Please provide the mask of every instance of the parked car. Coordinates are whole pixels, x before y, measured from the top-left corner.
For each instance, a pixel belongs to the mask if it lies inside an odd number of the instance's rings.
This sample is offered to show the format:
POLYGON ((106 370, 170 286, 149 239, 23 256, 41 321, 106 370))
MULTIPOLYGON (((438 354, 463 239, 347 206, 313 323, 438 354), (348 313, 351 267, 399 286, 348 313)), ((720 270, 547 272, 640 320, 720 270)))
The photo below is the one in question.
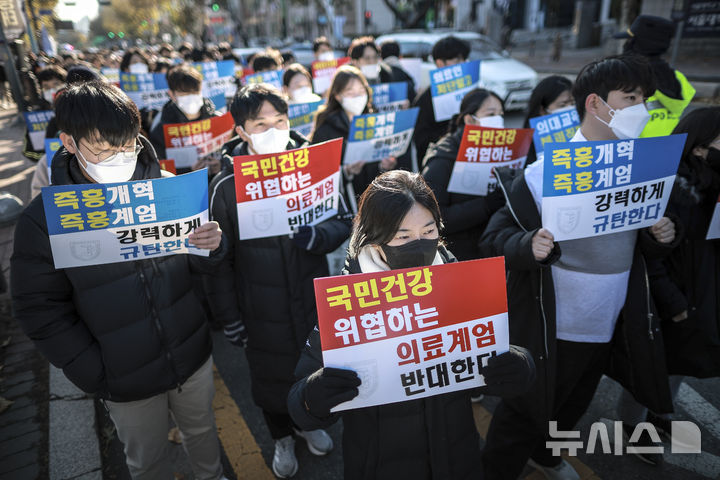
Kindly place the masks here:
POLYGON ((480 60, 480 85, 493 91, 505 100, 505 110, 516 110, 525 108, 529 100, 531 93, 537 82, 538 75, 531 67, 510 57, 508 53, 503 50, 487 37, 478 33, 466 31, 436 30, 431 32, 420 30, 412 30, 402 31, 380 36, 375 41, 379 45, 388 40, 395 40, 399 44, 402 57, 407 58, 422 58, 422 69, 419 88, 423 89, 430 84, 429 71, 436 69, 432 56, 432 47, 439 39, 452 35, 470 43, 471 48, 469 60, 480 60))

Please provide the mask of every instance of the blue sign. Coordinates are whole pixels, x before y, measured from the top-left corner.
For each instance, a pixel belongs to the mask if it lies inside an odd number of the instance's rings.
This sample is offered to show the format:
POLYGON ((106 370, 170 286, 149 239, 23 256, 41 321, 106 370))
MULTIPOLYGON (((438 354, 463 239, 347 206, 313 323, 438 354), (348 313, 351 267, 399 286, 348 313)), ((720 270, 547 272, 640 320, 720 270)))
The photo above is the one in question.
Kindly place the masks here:
POLYGON ((653 225, 662 216, 668 201, 685 142, 686 134, 651 138, 605 141, 546 143, 544 149, 544 161, 537 167, 542 168, 542 210, 543 226, 553 233, 556 241, 580 238, 635 229, 653 225))
POLYGON ((580 121, 576 108, 570 110, 553 113, 548 115, 531 118, 529 121, 530 127, 534 129, 533 140, 536 152, 542 152, 544 144, 549 143, 567 142, 572 139, 580 125, 580 121))
POLYGON ((319 100, 314 102, 290 104, 289 107, 288 113, 290 128, 296 131, 306 137, 308 137, 312 131, 314 123, 315 115, 320 106, 324 104, 324 100, 319 100))
POLYGON ((379 111, 392 111, 400 109, 403 103, 404 102, 408 101, 408 86, 407 82, 393 82, 391 83, 387 83, 371 85, 373 97, 373 103, 379 111))
POLYGON ((246 84, 267 83, 272 85, 279 89, 282 89, 282 78, 283 72, 279 70, 273 70, 247 75, 245 78, 246 84))
POLYGON ((437 69, 430 72, 431 85, 430 86, 435 119, 437 122, 448 120, 459 111, 460 104, 466 93, 478 86, 480 79, 480 60, 476 60, 467 62, 437 69))
POLYGON ((55 115, 54 111, 50 110, 42 111, 23 112, 28 132, 32 145, 33 150, 38 151, 42 151, 44 147, 46 129, 49 122, 55 115))
POLYGON ((396 157, 404 154, 409 146, 415 126, 419 109, 415 107, 410 109, 391 112, 361 115, 353 118, 347 142, 347 147, 345 152, 344 163, 354 163, 358 161, 364 161, 368 162, 379 161, 392 156, 396 157))

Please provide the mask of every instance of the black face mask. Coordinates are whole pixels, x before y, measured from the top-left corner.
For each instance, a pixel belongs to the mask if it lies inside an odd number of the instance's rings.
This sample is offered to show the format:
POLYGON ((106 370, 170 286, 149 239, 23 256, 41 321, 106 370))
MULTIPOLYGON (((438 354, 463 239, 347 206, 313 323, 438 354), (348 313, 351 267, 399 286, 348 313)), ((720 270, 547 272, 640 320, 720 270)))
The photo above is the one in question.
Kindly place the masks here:
POLYGON ((418 239, 399 246, 394 246, 382 245, 381 247, 386 257, 387 262, 391 269, 400 269, 424 266, 428 266, 432 264, 437 251, 439 238, 434 239, 418 239))
POLYGON ((706 160, 708 164, 715 172, 720 173, 720 149, 718 149, 713 147, 709 147, 707 156, 706 160))

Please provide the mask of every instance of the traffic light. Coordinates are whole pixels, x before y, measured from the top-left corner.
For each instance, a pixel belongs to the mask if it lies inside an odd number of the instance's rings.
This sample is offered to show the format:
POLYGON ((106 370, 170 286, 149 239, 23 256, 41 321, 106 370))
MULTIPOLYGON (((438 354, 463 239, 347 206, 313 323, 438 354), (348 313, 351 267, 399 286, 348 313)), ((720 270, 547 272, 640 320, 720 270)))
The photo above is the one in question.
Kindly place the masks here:
POLYGON ((366 26, 367 28, 370 24, 372 19, 372 12, 369 10, 365 10, 364 15, 365 28, 366 26))
POLYGON ((115 33, 113 32, 108 32, 107 36, 111 39, 115 38, 115 33))
POLYGON ((122 32, 118 32, 118 37, 122 39, 122 37, 123 39, 125 35, 124 32, 120 31, 122 32))
POLYGON ((213 3, 211 9, 215 12, 219 11, 220 8, 218 4, 217 3, 213 3))

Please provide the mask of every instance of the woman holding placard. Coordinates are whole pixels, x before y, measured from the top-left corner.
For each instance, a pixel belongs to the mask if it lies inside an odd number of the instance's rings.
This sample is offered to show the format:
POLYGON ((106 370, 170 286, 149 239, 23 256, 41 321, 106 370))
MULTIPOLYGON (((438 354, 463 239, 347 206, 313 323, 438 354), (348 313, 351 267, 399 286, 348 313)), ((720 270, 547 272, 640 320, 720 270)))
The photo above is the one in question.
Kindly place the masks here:
POLYGON ((490 192, 486 195, 472 195, 448 192, 448 188, 463 134, 465 125, 475 125, 499 128, 503 128, 503 102, 495 93, 484 89, 474 89, 466 94, 461 103, 460 112, 454 116, 450 123, 449 132, 435 144, 431 144, 423 162, 423 176, 435 194, 445 223, 445 232, 449 246, 460 261, 481 258, 478 242, 484 228, 492 214, 504 204, 504 199, 500 191, 490 192))
MULTIPOLYGON (((372 91, 366 79, 360 70, 350 65, 342 65, 334 74, 327 98, 327 104, 320 109, 316 117, 311 143, 314 144, 337 138, 345 139, 343 146, 343 156, 344 156, 352 120, 356 116, 375 112, 372 103, 372 91)), ((342 173, 349 190, 351 186, 353 191, 347 194, 354 208, 356 194, 363 192, 376 176, 385 171, 395 168, 397 162, 394 157, 388 157, 379 162, 368 163, 361 161, 350 164, 343 164, 342 173)))
MULTIPOLYGON (((344 424, 343 443, 345 479, 428 479, 432 478, 477 479, 482 477, 478 434, 474 423, 469 391, 465 390, 424 398, 345 411, 342 415, 344 424)), ((344 274, 377 272, 395 269, 442 264, 457 261, 444 246, 439 235, 442 224, 439 207, 433 193, 420 175, 400 170, 383 174, 375 179, 361 197, 344 274)), ((292 387, 288 400, 288 407, 293 420, 302 428, 320 428, 329 426, 340 418, 339 414, 330 412, 332 408, 357 396, 361 382, 356 372, 337 368, 323 368, 319 332, 317 328, 311 332, 296 370, 296 376, 302 379, 292 387)), ((527 350, 511 346, 510 351, 490 358, 487 365, 481 371, 488 386, 480 387, 490 395, 513 396, 527 390, 534 380, 534 364, 527 350)))
MULTIPOLYGON (((529 101, 527 114, 524 121, 523 128, 530 128, 530 119, 535 117, 547 115, 558 112, 574 109, 574 100, 571 93, 572 87, 572 82, 563 76, 557 75, 553 75, 541 80, 533 90, 529 101)), ((526 165, 533 163, 537 157, 537 153, 534 144, 531 145, 527 155, 526 165)))

